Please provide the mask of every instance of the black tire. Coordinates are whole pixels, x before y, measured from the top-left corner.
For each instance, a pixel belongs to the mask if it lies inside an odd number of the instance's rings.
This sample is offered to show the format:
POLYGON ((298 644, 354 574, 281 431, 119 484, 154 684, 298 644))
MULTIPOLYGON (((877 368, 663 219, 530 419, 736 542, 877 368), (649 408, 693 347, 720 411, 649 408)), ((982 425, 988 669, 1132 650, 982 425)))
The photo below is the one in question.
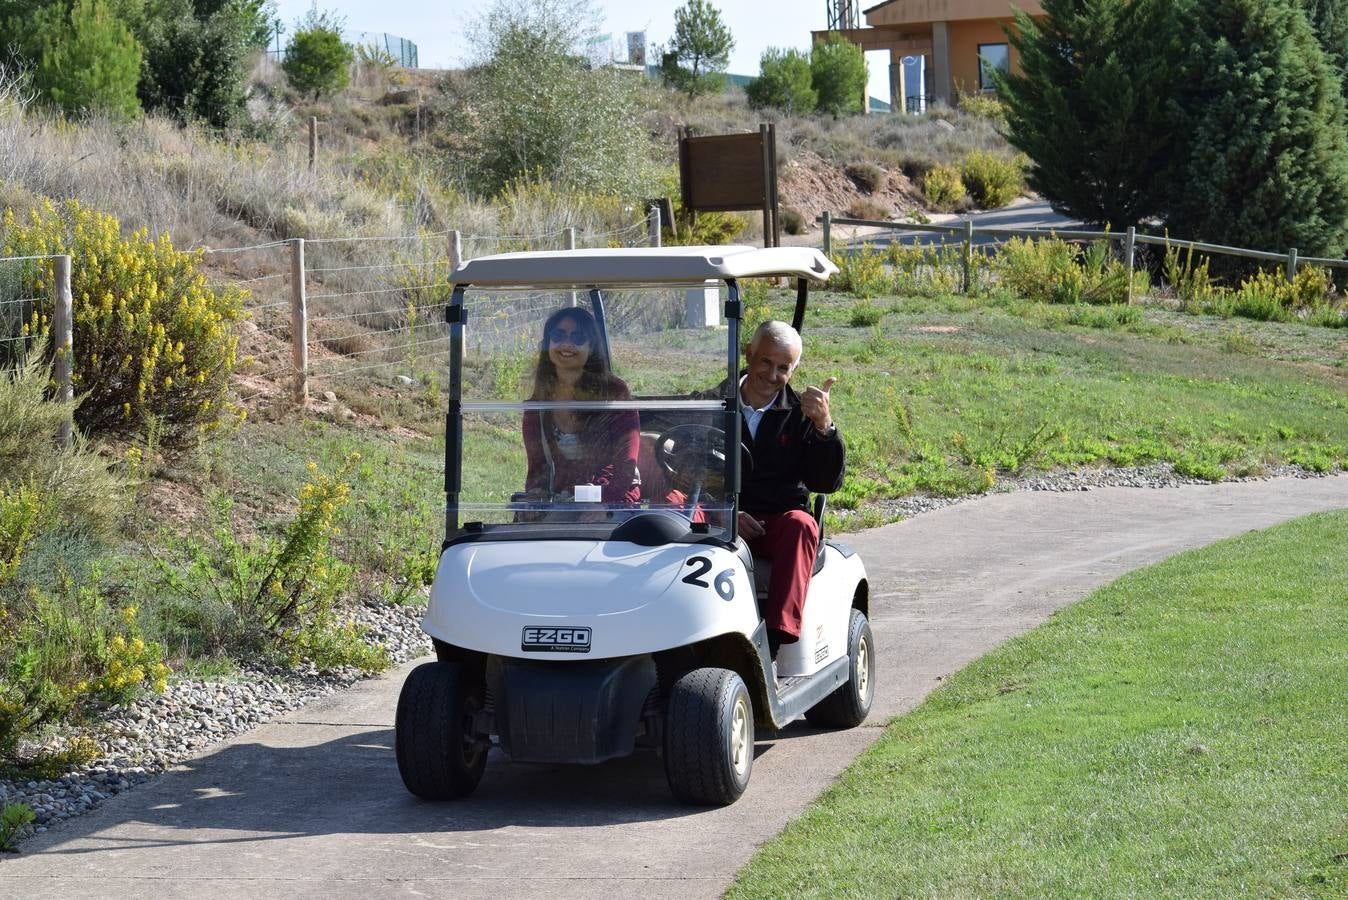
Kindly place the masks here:
POLYGON ((404 784, 410 793, 427 800, 450 800, 467 796, 476 788, 482 777, 489 747, 486 735, 475 734, 472 729, 473 716, 482 708, 482 687, 466 679, 457 664, 429 661, 419 666, 410 673, 400 693, 395 722, 395 743, 398 768, 404 784))
POLYGON ((754 718, 752 701, 741 677, 733 671, 719 668, 700 668, 683 675, 672 687, 667 709, 663 759, 671 792, 682 802, 698 805, 728 805, 740 797, 749 783, 753 762, 754 718))
POLYGON ((867 619, 858 609, 852 609, 849 627, 848 649, 849 663, 849 679, 805 714, 806 720, 817 727, 838 728, 850 728, 860 725, 866 718, 871 707, 875 688, 875 657, 873 640, 867 619))

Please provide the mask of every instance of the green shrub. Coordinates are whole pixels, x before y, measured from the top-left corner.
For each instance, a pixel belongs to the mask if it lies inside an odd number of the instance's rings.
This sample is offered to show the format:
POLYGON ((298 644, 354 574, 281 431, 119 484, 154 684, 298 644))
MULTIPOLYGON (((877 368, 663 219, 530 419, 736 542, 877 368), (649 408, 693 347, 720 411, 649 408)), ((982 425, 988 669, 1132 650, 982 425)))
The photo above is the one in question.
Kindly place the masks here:
POLYGON ((163 691, 169 671, 162 661, 162 648, 143 639, 135 605, 116 609, 104 595, 97 569, 83 585, 62 573, 52 593, 13 583, 0 587, 0 609, 4 627, 0 629, 0 658, 6 661, 0 671, 0 756, 13 757, 19 741, 47 725, 61 721, 91 699, 122 704, 143 688, 163 691))
POLYGON ((1212 307, 1222 292, 1210 275, 1210 260, 1201 254, 1196 260, 1192 246, 1182 250, 1167 243, 1162 269, 1164 277, 1184 310, 1193 313, 1213 311, 1212 307))
POLYGON ((878 324, 885 314, 885 309, 875 304, 867 297, 858 301, 852 306, 849 317, 849 324, 853 327, 870 327, 878 324))
POLYGON ((608 67, 593 70, 577 61, 584 58, 585 23, 562 4, 530 1, 494 4, 469 31, 475 46, 475 71, 456 107, 448 111, 461 138, 452 148, 471 188, 483 195, 495 196, 511 181, 522 176, 545 178, 565 187, 619 195, 628 198, 659 196, 648 192, 656 177, 648 132, 639 126, 643 110, 639 81, 608 67))
POLYGON ((888 181, 888 175, 884 169, 877 165, 868 162, 852 163, 844 168, 845 173, 857 187, 869 194, 883 189, 888 181))
POLYGON ((801 211, 791 206, 783 206, 780 211, 783 231, 791 235, 801 235, 807 232, 807 224, 805 218, 801 211))
POLYGON ((1018 197, 1024 190, 1023 169, 1017 161, 985 152, 977 151, 969 154, 964 160, 961 169, 962 180, 974 202, 983 209, 993 209, 1005 206, 1018 197))
POLYGON ((1281 274, 1260 270, 1243 280, 1239 288, 1233 292, 1233 313, 1238 316, 1263 321, 1287 321, 1290 317, 1291 286, 1281 274))
POLYGON ((1007 123, 1005 107, 996 95, 983 93, 964 93, 959 96, 957 104, 959 109, 974 116, 990 120, 997 128, 1004 128, 1007 123))
POLYGON ((352 454, 334 474, 323 473, 311 462, 309 478, 298 493, 296 514, 276 539, 264 540, 241 536, 234 520, 231 500, 221 493, 212 499, 213 531, 208 541, 191 538, 174 542, 178 560, 157 560, 160 584, 166 595, 167 617, 175 616, 189 627, 185 640, 197 640, 196 652, 226 649, 270 652, 293 665, 305 659, 325 668, 348 664, 373 672, 388 666, 387 655, 366 645, 356 628, 338 622, 337 604, 350 579, 350 568, 331 552, 331 540, 338 532, 337 521, 348 501, 359 454, 352 454))
POLYGON ((829 32, 824 40, 816 41, 811 48, 811 62, 812 84, 818 96, 817 109, 834 117, 863 112, 866 93, 867 68, 863 52, 859 46, 837 32, 829 32))
POLYGON ((967 190, 959 170, 952 166, 941 164, 929 168, 922 177, 922 189, 924 197, 933 208, 942 209, 951 209, 967 196, 967 190))
POLYGON ((315 99, 340 92, 349 84, 349 68, 354 59, 354 51, 342 38, 342 22, 326 13, 318 13, 316 5, 304 20, 299 23, 287 46, 282 66, 292 86, 303 94, 309 94, 315 99))
POLYGON ((803 51, 792 48, 785 49, 768 47, 760 57, 760 76, 749 82, 745 90, 749 106, 754 109, 778 108, 788 115, 804 115, 814 110, 818 100, 818 96, 812 85, 809 55, 803 51))
POLYGON ((34 521, 32 503, 40 499, 44 509, 60 510, 58 526, 94 535, 108 535, 121 524, 127 498, 126 486, 122 478, 109 469, 108 461, 78 436, 70 448, 59 448, 55 442, 58 432, 71 413, 74 403, 48 400, 46 394, 51 381, 51 366, 44 363, 45 341, 40 340, 15 367, 0 371, 0 493, 6 513, 0 513, 0 570, 8 568, 3 560, 21 558, 24 545, 52 524, 40 513, 34 521))
POLYGON ((23 803, 9 803, 4 805, 3 809, 0 813, 0 851, 13 851, 18 839, 22 834, 25 828, 35 820, 35 813, 29 806, 23 803))
POLYGON ((854 251, 843 253, 833 257, 833 261, 839 268, 839 273, 829 280, 828 287, 860 297, 868 297, 885 292, 888 284, 884 266, 885 258, 883 254, 872 246, 867 245, 854 251))
POLYGON ((1085 281, 1081 267, 1077 262, 1078 251, 1074 246, 1055 238, 1037 240, 1026 238, 1011 238, 1000 246, 993 264, 1003 286, 1018 296, 1050 303, 1078 304, 1083 301, 1085 281))
POLYGON ((847 217, 872 221, 884 221, 892 218, 893 206, 870 197, 857 197, 850 202, 846 210, 847 217))
MULTIPOLYGON (((233 288, 211 289, 199 268, 202 252, 175 251, 167 235, 151 242, 144 231, 123 239, 116 218, 87 209, 73 199, 58 209, 46 201, 22 222, 10 210, 0 220, 6 236, 0 254, 16 256, 70 253, 72 260, 73 326, 73 377, 76 393, 84 396, 74 417, 85 431, 127 437, 144 432, 153 418, 162 425, 161 440, 166 447, 182 446, 201 429, 215 427, 230 410, 225 393, 235 364, 237 339, 232 327, 242 316, 243 293, 233 288)), ((28 279, 32 294, 40 298, 35 330, 45 329, 50 321, 54 260, 34 263, 28 279)))
MULTIPOLYGON (((957 293, 963 288, 963 261, 962 246, 953 244, 947 245, 904 244, 893 242, 887 247, 887 257, 892 269, 893 288, 896 293, 935 296, 957 293)), ((976 287, 980 287, 978 275, 987 265, 987 256, 976 247, 972 257, 976 287)))

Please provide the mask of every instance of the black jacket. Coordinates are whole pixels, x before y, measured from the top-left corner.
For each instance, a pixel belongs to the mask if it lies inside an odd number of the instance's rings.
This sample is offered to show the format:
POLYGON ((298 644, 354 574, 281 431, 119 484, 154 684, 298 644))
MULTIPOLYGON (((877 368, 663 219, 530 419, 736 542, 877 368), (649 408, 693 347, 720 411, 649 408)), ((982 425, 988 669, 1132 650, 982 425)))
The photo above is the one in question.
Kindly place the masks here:
POLYGON ((838 430, 828 437, 821 436, 801 409, 799 396, 788 384, 779 395, 774 405, 765 411, 759 423, 756 437, 751 437, 746 420, 741 415, 741 438, 753 455, 753 471, 742 475, 740 509, 753 514, 779 513, 794 509, 809 509, 809 493, 831 493, 841 487, 845 471, 845 446, 838 430))

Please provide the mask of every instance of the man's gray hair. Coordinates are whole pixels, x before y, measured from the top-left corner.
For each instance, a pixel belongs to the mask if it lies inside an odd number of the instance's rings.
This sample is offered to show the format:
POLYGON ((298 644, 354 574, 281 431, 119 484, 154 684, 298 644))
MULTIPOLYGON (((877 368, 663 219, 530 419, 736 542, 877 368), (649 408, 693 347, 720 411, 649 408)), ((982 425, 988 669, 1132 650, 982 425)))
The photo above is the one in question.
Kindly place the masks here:
POLYGON ((790 349, 795 352, 797 366, 803 354, 803 343, 800 335, 790 324, 775 320, 770 320, 762 323, 756 328, 749 343, 750 349, 758 346, 761 340, 767 340, 778 346, 790 349))

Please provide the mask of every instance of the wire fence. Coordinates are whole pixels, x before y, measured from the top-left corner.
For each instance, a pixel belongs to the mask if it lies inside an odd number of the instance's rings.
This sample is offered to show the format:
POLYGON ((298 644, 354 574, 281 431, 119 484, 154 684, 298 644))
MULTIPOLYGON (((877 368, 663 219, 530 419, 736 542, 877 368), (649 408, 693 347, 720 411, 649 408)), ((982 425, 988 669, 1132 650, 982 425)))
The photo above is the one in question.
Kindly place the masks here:
MULTIPOLYGON (((609 230, 585 232, 571 227, 535 234, 464 234, 452 231, 386 236, 357 236, 270 242, 249 247, 204 248, 213 287, 246 291, 248 318, 240 328, 240 376, 237 380, 241 402, 289 393, 302 402, 312 392, 324 398, 338 382, 353 379, 429 383, 446 378, 449 351, 445 309, 451 298, 451 274, 457 265, 470 258, 503 252, 629 246, 658 244, 659 224, 645 220, 609 230)), ((521 308, 519 296, 501 307, 492 322, 494 334, 513 332, 512 315, 531 322, 536 313, 521 308)))
POLYGON ((890 232, 907 233, 918 241, 924 233, 941 237, 938 246, 947 246, 950 237, 962 252, 962 291, 969 292, 974 281, 973 249, 979 238, 994 246, 1011 238, 1056 238, 1067 241, 1115 242, 1120 244, 1129 279, 1128 303, 1133 301, 1131 277, 1135 269, 1137 244, 1141 244, 1211 255, 1224 255, 1275 263, 1283 267, 1288 281, 1294 281, 1300 265, 1309 264, 1330 268, 1348 269, 1348 260, 1300 256, 1296 247, 1280 252, 1226 246, 1145 233, 1131 226, 1123 231, 1105 231, 1046 228, 1012 228, 997 226, 977 226, 970 217, 954 225, 906 223, 837 217, 826 211, 815 220, 821 225, 824 253, 833 254, 833 228, 839 226, 882 229, 890 232))

